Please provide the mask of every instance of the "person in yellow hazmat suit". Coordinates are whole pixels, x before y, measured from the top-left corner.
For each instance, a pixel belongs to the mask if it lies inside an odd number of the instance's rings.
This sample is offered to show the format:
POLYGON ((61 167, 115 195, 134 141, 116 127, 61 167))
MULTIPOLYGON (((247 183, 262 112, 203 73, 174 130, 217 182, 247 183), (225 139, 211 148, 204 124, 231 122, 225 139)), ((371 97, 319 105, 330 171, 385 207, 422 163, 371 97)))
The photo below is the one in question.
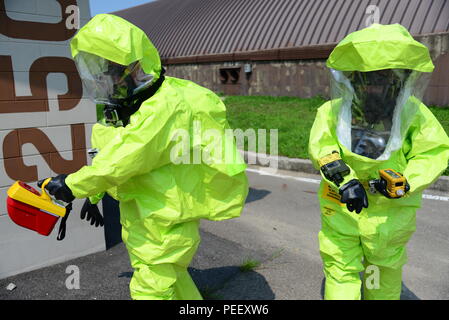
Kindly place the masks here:
POLYGON ((331 88, 332 100, 319 107, 310 135, 309 155, 316 168, 320 170, 323 178, 319 191, 322 227, 319 233, 319 242, 325 277, 325 299, 351 300, 361 298, 362 285, 364 299, 400 299, 402 282, 402 269, 407 260, 406 246, 416 227, 416 210, 421 207, 422 191, 434 182, 448 166, 449 152, 449 138, 436 118, 421 101, 425 80, 434 69, 427 47, 413 39, 407 30, 399 24, 389 25, 375 24, 367 28, 350 34, 337 45, 326 62, 331 74, 331 88), (381 179, 381 170, 392 175, 396 184, 388 184, 389 178, 381 179), (358 273, 366 270, 363 285, 358 273), (392 186, 398 189, 397 193, 392 193, 392 186))
POLYGON ((99 14, 90 20, 71 40, 71 51, 86 90, 96 103, 100 121, 93 127, 92 146, 98 151, 90 166, 85 166, 75 173, 53 177, 45 188, 56 198, 69 203, 75 198, 88 198, 81 213, 97 225, 103 219, 95 205, 106 192, 119 201, 123 240, 127 248, 134 273, 130 283, 130 294, 133 299, 203 299, 187 270, 200 242, 199 229, 199 219, 222 220, 237 217, 241 214, 248 191, 248 183, 245 171, 246 166, 237 151, 234 138, 227 135, 229 127, 226 117, 226 109, 220 98, 209 90, 189 81, 166 76, 157 51, 143 31, 122 18, 108 14, 99 14), (198 160, 198 155, 206 154, 207 158, 198 160))

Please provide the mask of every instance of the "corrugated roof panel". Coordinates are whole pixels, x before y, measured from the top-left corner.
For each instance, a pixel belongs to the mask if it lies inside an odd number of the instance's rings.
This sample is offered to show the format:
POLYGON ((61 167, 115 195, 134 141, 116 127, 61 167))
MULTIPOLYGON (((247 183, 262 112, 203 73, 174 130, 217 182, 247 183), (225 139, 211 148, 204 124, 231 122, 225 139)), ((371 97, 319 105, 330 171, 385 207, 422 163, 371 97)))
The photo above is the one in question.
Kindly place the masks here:
MULTIPOLYGON (((174 2, 160 1, 153 3, 155 4, 159 2, 167 5, 171 5, 172 9, 171 13, 167 13, 167 19, 163 24, 164 28, 160 33, 160 38, 157 34, 156 39, 151 39, 154 43, 162 56, 178 56, 178 53, 170 51, 170 46, 173 45, 176 40, 178 32, 177 30, 183 23, 184 12, 189 8, 190 4, 187 1, 177 0, 172 1, 174 2)), ((156 9, 152 11, 148 4, 148 17, 145 19, 148 24, 143 30, 148 33, 158 27, 157 25, 151 26, 150 24, 152 19, 155 15, 156 9)), ((133 15, 135 10, 129 9, 123 11, 128 14, 125 16, 129 21, 134 22, 133 15)), ((142 9, 142 14, 146 10, 142 9)), ((162 12, 158 13, 162 15, 162 12)))
POLYGON ((421 26, 417 33, 423 33, 424 27, 425 27, 425 23, 429 21, 428 20, 429 18, 433 18, 430 15, 431 10, 432 12, 432 8, 435 4, 435 0, 429 0, 430 4, 426 9, 424 16, 424 17, 428 18, 426 19, 420 19, 421 26))
POLYGON ((286 27, 285 32, 279 34, 279 41, 277 47, 283 48, 284 47, 294 46, 294 45, 291 40, 292 37, 293 39, 294 32, 297 26, 298 26, 299 29, 299 22, 304 13, 304 12, 309 4, 307 1, 299 1, 297 2, 301 5, 295 13, 290 19, 286 20, 286 27))
POLYGON ((435 27, 435 31, 440 32, 442 32, 449 29, 449 1, 445 1, 443 9, 442 10, 441 9, 442 13, 440 17, 436 22, 435 27))
POLYGON ((378 5, 380 12, 380 22, 384 24, 399 23, 405 26, 414 35, 449 31, 449 0, 362 0, 356 1, 342 0, 175 0, 160 0, 114 13, 143 28, 164 58, 186 56, 241 52, 265 49, 273 49, 332 43, 338 42, 349 33, 364 28, 369 17, 366 11, 369 5, 378 5))
POLYGON ((362 1, 357 1, 355 2, 351 2, 351 5, 347 14, 341 24, 341 27, 339 35, 337 41, 341 40, 342 39, 350 32, 354 31, 359 26, 355 27, 351 27, 354 22, 356 13, 362 10, 366 13, 366 7, 362 7, 362 1))
POLYGON ((154 2, 154 7, 148 8, 147 9, 146 5, 137 7, 136 8, 129 17, 124 17, 133 22, 134 22, 146 32, 154 43, 164 43, 166 37, 172 35, 171 30, 167 29, 166 19, 165 21, 163 17, 169 14, 174 21, 176 17, 176 9, 178 8, 176 5, 178 1, 174 1, 173 3, 158 2, 154 2), (160 14, 155 14, 156 11, 160 14))
POLYGON ((273 1, 268 1, 268 5, 266 9, 267 12, 270 12, 270 14, 265 14, 262 16, 261 23, 257 24, 257 26, 251 40, 248 44, 247 49, 252 48, 256 50, 267 49, 262 47, 263 38, 267 37, 269 27, 273 24, 274 20, 277 15, 281 15, 284 13, 278 10, 279 6, 279 2, 273 1))
POLYGON ((398 6, 399 8, 401 1, 404 5, 406 1, 407 2, 409 1, 407 0, 402 1, 398 0, 390 0, 389 3, 389 7, 388 7, 383 11, 381 11, 381 14, 384 15, 385 21, 386 24, 397 23, 399 23, 399 21, 394 22, 395 18, 395 15, 398 10, 398 6))
POLYGON ((429 6, 428 7, 429 3, 428 0, 426 1, 419 1, 417 8, 414 14, 414 19, 411 25, 407 27, 409 28, 409 31, 413 34, 419 34, 423 21, 422 17, 425 13, 429 6))
MULTIPOLYGON (((203 11, 204 9, 199 2, 194 10, 190 9, 186 14, 185 21, 185 27, 178 31, 181 33, 177 38, 178 40, 175 47, 173 49, 174 51, 179 53, 179 55, 183 56, 189 53, 188 49, 189 45, 189 40, 193 37, 197 38, 201 32, 200 24, 201 22, 200 16, 204 16, 203 11), (192 33, 191 30, 195 27, 199 29, 196 33, 192 33)), ((193 50, 198 49, 196 45, 193 50)), ((194 55, 197 52, 193 52, 194 55)))
POLYGON ((335 12, 339 10, 336 7, 339 1, 327 0, 327 2, 323 2, 324 10, 323 12, 317 11, 324 17, 326 17, 326 19, 317 19, 316 18, 317 22, 313 28, 313 31, 308 34, 305 39, 304 43, 312 44, 316 44, 321 42, 321 40, 322 34, 327 24, 329 24, 330 19, 332 15, 332 12, 335 12))
POLYGON ((254 19, 260 18, 263 14, 264 10, 267 4, 267 1, 257 1, 251 6, 248 14, 245 20, 245 23, 236 38, 231 41, 235 43, 235 51, 245 51, 246 46, 253 35, 253 30, 260 21, 254 19))
POLYGON ((297 40, 301 35, 307 27, 307 23, 308 19, 309 18, 314 7, 316 7, 317 3, 316 1, 303 1, 305 2, 305 6, 302 10, 301 14, 296 22, 294 21, 295 28, 291 30, 293 31, 288 36, 288 41, 286 45, 286 47, 290 47, 297 46, 298 44, 297 40))
MULTIPOLYGON (((199 54, 205 54, 209 53, 207 46, 211 43, 216 35, 211 31, 211 25, 217 24, 223 16, 221 7, 218 7, 219 3, 217 5, 216 1, 209 1, 211 4, 207 6, 203 12, 205 16, 201 19, 206 23, 199 32, 200 36, 196 38, 197 47, 195 51, 199 54)), ((194 35, 196 34, 192 33, 194 35)))
POLYGON ((214 1, 206 1, 197 11, 196 9, 196 14, 190 18, 191 26, 186 26, 185 30, 189 33, 182 38, 179 51, 181 55, 187 55, 188 53, 199 54, 204 50, 203 47, 205 43, 200 41, 201 36, 208 33, 208 27, 210 26, 210 22, 203 18, 206 17, 213 16, 209 13, 217 11, 217 3, 214 1), (190 32, 194 27, 198 29, 198 32, 190 32))
POLYGON ((244 21, 246 16, 249 12, 248 11, 249 7, 244 4, 244 2, 240 2, 240 5, 236 9, 236 23, 230 23, 223 39, 217 47, 218 52, 232 52, 235 45, 236 38, 238 34, 241 30, 241 27, 244 21))
POLYGON ((266 23, 265 19, 267 16, 267 12, 270 1, 265 0, 261 0, 254 3, 254 7, 258 10, 254 12, 255 13, 248 18, 251 19, 251 23, 247 25, 245 32, 245 36, 240 39, 241 43, 239 45, 241 51, 245 51, 254 50, 254 47, 250 47, 250 44, 253 39, 255 34, 260 27, 262 23, 266 23))
POLYGON ((333 20, 329 20, 330 23, 328 23, 323 32, 323 43, 331 43, 339 41, 339 37, 343 25, 343 21, 344 21, 350 7, 352 7, 351 2, 352 1, 340 0, 337 6, 338 10, 335 11, 335 17, 333 20))
POLYGON ((273 24, 275 27, 272 34, 267 37, 265 44, 264 44, 266 48, 276 48, 280 47, 281 40, 279 35, 284 33, 286 31, 283 31, 291 21, 292 16, 297 9, 298 6, 301 5, 301 1, 284 1, 287 5, 283 10, 284 14, 279 14, 278 20, 273 24))
POLYGON ((350 24, 351 20, 347 17, 352 17, 357 10, 359 9, 360 3, 360 1, 358 5, 354 5, 354 3, 350 1, 344 1, 349 4, 348 8, 344 11, 342 13, 342 19, 339 19, 339 24, 332 27, 338 30, 333 38, 329 38, 329 42, 337 42, 344 38, 348 33, 349 27, 350 29, 350 24))
MULTIPOLYGON (((315 1, 309 15, 308 15, 304 25, 295 41, 295 43, 301 43, 305 45, 311 44, 310 43, 308 39, 313 33, 313 32, 320 20, 321 19, 315 19, 316 14, 317 15, 321 15, 322 13, 326 8, 325 2, 329 0, 325 0, 321 1, 315 1)), ((324 13, 322 16, 324 17, 324 13)))
POLYGON ((197 21, 192 21, 192 23, 197 23, 196 27, 198 30, 198 32, 189 32, 189 33, 186 39, 185 50, 190 53, 198 55, 205 51, 205 47, 206 39, 209 34, 208 29, 210 28, 210 24, 214 22, 215 17, 214 14, 219 15, 219 11, 216 8, 216 3, 213 1, 206 1, 206 3, 198 10, 197 21))
POLYGON ((244 13, 243 17, 241 21, 239 21, 239 26, 232 38, 230 38, 228 47, 230 51, 225 52, 230 52, 243 51, 243 47, 245 42, 247 38, 247 32, 249 32, 250 25, 253 23, 252 16, 258 14, 258 11, 263 4, 264 3, 260 2, 260 1, 253 6, 245 6, 244 13))
POLYGON ((372 4, 372 0, 364 0, 362 1, 357 1, 355 2, 359 2, 358 10, 356 10, 354 15, 352 18, 352 22, 349 29, 346 34, 356 31, 365 27, 366 27, 366 21, 368 18, 368 16, 366 12, 367 8, 372 4))
POLYGON ((408 5, 404 11, 402 16, 401 19, 401 24, 408 26, 413 25, 416 18, 417 13, 417 9, 421 0, 408 0, 408 5))
POLYGON ((223 2, 212 0, 213 6, 208 7, 207 11, 203 11, 206 17, 208 15, 214 16, 213 17, 209 24, 199 32, 207 34, 206 40, 202 43, 197 43, 197 49, 192 52, 217 52, 217 38, 221 37, 224 31, 227 26, 229 21, 228 16, 233 8, 238 4, 234 1, 223 2))
POLYGON ((432 4, 429 8, 428 15, 427 13, 426 19, 423 19, 423 24, 421 29, 419 33, 423 34, 431 32, 434 28, 441 15, 441 10, 443 7, 445 0, 432 0, 432 4))
POLYGON ((273 12, 274 16, 270 23, 265 24, 267 25, 266 30, 263 34, 262 40, 261 38, 260 41, 260 48, 264 49, 267 48, 271 48, 268 45, 269 40, 272 39, 276 29, 279 29, 280 25, 280 19, 286 16, 282 13, 287 12, 289 4, 290 5, 292 5, 292 2, 286 1, 282 1, 282 2, 273 8, 277 12, 273 12))
POLYGON ((441 10, 440 11, 441 14, 439 15, 438 19, 436 19, 435 23, 432 29, 433 30, 437 32, 441 32, 442 31, 447 30, 447 26, 446 21, 449 25, 449 1, 443 1, 443 6, 441 10))
POLYGON ((401 24, 403 24, 406 17, 411 13, 413 13, 414 12, 409 10, 412 3, 412 0, 407 0, 403 2, 403 9, 398 12, 399 22, 401 24))

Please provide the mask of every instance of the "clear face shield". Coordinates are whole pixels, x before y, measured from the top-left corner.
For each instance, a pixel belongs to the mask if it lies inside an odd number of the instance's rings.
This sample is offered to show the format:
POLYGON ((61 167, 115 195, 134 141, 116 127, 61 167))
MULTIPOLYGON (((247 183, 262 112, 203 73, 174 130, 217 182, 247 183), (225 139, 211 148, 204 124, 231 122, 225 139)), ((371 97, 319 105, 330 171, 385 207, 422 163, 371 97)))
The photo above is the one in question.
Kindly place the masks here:
MULTIPOLYGON (((97 108, 102 109, 97 111, 98 119, 101 123, 103 110, 106 113, 107 107, 125 107, 131 98, 142 90, 151 86, 154 75, 146 74, 141 67, 139 61, 134 62, 128 66, 124 66, 87 52, 79 52, 74 59, 81 78, 88 96, 97 104, 97 108)), ((114 119, 114 114, 105 117, 108 119, 114 119)), ((120 120, 115 119, 114 125, 120 120)))
POLYGON ((417 71, 401 69, 390 69, 370 72, 361 72, 357 71, 345 72, 331 70, 332 77, 331 79, 332 103, 339 106, 337 133, 340 142, 349 150, 356 154, 377 160, 387 160, 392 152, 400 148, 407 130, 419 105, 422 94, 426 86, 417 84, 425 82, 430 78, 417 71))

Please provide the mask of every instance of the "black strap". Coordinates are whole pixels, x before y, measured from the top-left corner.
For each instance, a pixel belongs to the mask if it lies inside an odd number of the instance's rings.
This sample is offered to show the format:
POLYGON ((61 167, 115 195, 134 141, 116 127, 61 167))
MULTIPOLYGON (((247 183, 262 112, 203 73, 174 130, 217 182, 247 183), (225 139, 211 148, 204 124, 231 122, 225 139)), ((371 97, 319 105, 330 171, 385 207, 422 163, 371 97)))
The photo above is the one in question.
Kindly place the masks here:
POLYGON ((57 239, 59 241, 63 240, 65 238, 66 230, 66 222, 70 213, 72 209, 72 203, 70 203, 65 207, 66 209, 66 213, 64 217, 62 219, 59 228, 57 239))
POLYGON ((162 68, 160 76, 156 82, 147 89, 143 90, 130 98, 129 100, 125 102, 125 107, 120 108, 116 111, 119 113, 119 118, 123 121, 125 126, 126 126, 128 122, 131 115, 138 111, 143 102, 147 100, 153 96, 158 90, 161 86, 165 78, 164 74, 166 69, 162 68))

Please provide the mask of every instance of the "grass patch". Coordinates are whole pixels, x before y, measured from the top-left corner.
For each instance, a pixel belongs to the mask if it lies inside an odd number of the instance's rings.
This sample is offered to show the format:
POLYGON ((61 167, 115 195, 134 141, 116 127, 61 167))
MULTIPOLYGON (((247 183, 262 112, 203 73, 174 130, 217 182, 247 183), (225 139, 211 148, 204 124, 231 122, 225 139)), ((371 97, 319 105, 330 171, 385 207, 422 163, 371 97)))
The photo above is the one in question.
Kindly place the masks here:
MULTIPOLYGON (((227 96, 223 99, 227 107, 227 116, 231 127, 241 129, 244 131, 248 129, 267 129, 267 153, 269 153, 269 129, 278 129, 278 155, 294 158, 308 159, 308 144, 310 131, 316 115, 317 109, 327 100, 321 97, 317 97, 305 99, 294 97, 249 96, 227 96)), ((445 108, 441 108, 431 105, 430 109, 435 115, 449 135, 449 107, 445 108)), ((444 174, 449 176, 449 168, 444 174)), ((245 151, 249 147, 245 144, 245 151)))
MULTIPOLYGON (((308 158, 307 148, 310 130, 313 124, 315 117, 317 108, 323 104, 326 100, 319 97, 308 99, 303 99, 292 97, 241 96, 230 96, 225 98, 225 103, 227 107, 228 120, 232 128, 238 128, 244 131, 251 128, 256 129, 278 129, 278 149, 279 155, 295 158, 308 158)), ((269 133, 267 130, 267 153, 269 153, 269 133)))
POLYGON ((445 130, 448 135, 449 135, 449 106, 445 107, 443 107, 429 106, 429 108, 441 124, 445 130))
POLYGON ((256 260, 250 259, 246 260, 245 260, 239 268, 241 272, 247 272, 251 271, 255 269, 261 265, 261 262, 256 260))
MULTIPOLYGON (((435 116, 439 121, 446 132, 449 136, 449 106, 443 107, 429 106, 429 108, 435 116)), ((442 174, 448 176, 449 176, 449 168, 442 174)))

